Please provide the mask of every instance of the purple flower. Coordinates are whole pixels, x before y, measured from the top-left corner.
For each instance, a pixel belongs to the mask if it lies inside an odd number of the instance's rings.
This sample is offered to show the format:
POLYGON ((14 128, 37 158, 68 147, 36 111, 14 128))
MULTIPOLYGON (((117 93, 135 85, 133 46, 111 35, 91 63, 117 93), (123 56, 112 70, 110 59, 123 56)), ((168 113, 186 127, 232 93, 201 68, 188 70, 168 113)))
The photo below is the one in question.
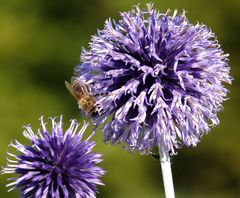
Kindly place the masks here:
POLYGON ((223 82, 231 83, 232 79, 229 73, 227 54, 223 52, 213 32, 203 24, 192 25, 185 16, 185 12, 178 15, 176 9, 171 16, 169 11, 161 13, 153 9, 152 4, 148 4, 146 9, 142 10, 138 7, 128 12, 121 13, 122 19, 117 22, 110 19, 105 22, 104 28, 91 38, 90 50, 83 50, 81 57, 82 64, 77 66, 75 72, 78 79, 86 83, 97 98, 97 106, 98 116, 93 118, 97 127, 102 124, 104 140, 113 144, 125 142, 130 150, 136 149, 143 153, 150 153, 155 146, 161 145, 166 152, 175 153, 175 149, 183 145, 195 147, 203 135, 209 132, 210 128, 219 124, 217 114, 222 108, 222 104, 226 97, 228 90, 224 87, 223 82))
POLYGON ((15 143, 11 143, 10 146, 14 147, 21 155, 8 154, 12 159, 8 159, 8 164, 2 171, 3 174, 15 173, 20 176, 16 178, 11 178, 12 182, 6 186, 11 188, 9 191, 16 188, 21 188, 21 195, 24 197, 31 197, 42 198, 44 197, 57 198, 55 197, 64 198, 72 197, 77 198, 95 198, 96 189, 96 185, 103 185, 99 178, 105 173, 100 167, 94 165, 102 161, 101 154, 93 153, 91 151, 95 144, 94 142, 90 142, 89 139, 82 140, 82 136, 88 125, 89 124, 84 123, 81 129, 77 133, 79 125, 75 120, 71 120, 71 125, 64 133, 62 126, 62 118, 61 116, 59 123, 52 119, 51 133, 46 127, 46 122, 45 124, 42 117, 41 120, 41 127, 35 135, 30 126, 26 126, 23 134, 27 139, 31 141, 32 145, 28 146, 22 144, 17 141, 15 143))

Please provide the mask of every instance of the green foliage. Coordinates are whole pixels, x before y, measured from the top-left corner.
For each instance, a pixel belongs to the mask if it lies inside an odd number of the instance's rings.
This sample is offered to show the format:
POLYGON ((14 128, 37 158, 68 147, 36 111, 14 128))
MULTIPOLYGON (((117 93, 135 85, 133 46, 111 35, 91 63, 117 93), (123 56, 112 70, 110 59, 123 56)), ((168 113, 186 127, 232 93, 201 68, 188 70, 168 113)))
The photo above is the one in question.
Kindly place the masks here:
MULTIPOLYGON (((110 17, 118 20, 120 11, 128 10, 139 1, 133 0, 113 1, 105 0, 71 0, 67 1, 59 0, 40 0, 36 1, 28 0, 23 1, 15 0, 1 0, 0 7, 0 90, 1 94, 0 101, 0 130, 1 134, 0 143, 0 163, 2 167, 6 162, 6 152, 10 141, 15 139, 25 141, 22 136, 23 125, 30 123, 36 130, 39 125, 38 119, 42 114, 46 117, 64 115, 65 124, 71 118, 77 118, 81 123, 83 119, 74 100, 64 86, 64 81, 69 80, 73 73, 74 66, 79 63, 79 55, 83 46, 87 49, 91 34, 95 34, 97 29, 101 29, 105 20, 110 17)), ((229 100, 225 102, 224 109, 220 114, 221 125, 211 131, 196 148, 183 149, 179 151, 178 155, 173 157, 173 173, 177 197, 190 198, 194 197, 221 198, 237 197, 240 193, 240 172, 239 143, 240 133, 238 124, 240 112, 240 94, 239 90, 240 80, 239 59, 240 45, 240 1, 232 0, 195 1, 185 0, 163 0, 159 1, 155 0, 155 6, 165 13, 167 8, 173 9, 187 10, 190 21, 194 23, 198 21, 204 23, 213 29, 226 52, 230 53, 230 64, 232 68, 231 72, 235 79, 230 89, 229 100)), ((100 131, 96 137, 97 146, 95 149, 99 152, 104 154, 104 161, 102 165, 108 172, 103 179, 106 186, 100 188, 100 193, 97 197, 126 198, 134 197, 147 198, 163 197, 163 188, 159 163, 150 156, 141 156, 136 153, 131 154, 120 147, 102 144, 100 131)), ((4 186, 7 182, 5 176, 0 176, 0 197, 18 197, 18 191, 8 193, 4 186)), ((147 1, 140 1, 144 5, 147 1)))

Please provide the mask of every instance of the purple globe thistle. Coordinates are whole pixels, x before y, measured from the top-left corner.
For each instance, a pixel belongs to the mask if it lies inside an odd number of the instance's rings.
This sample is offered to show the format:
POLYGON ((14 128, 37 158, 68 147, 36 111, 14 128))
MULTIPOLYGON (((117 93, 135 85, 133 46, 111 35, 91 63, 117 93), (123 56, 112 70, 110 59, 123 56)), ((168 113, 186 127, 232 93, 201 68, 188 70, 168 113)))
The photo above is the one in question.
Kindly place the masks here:
POLYGON ((151 152, 154 147, 160 145, 164 148, 165 152, 175 153, 175 150, 183 145, 195 147, 203 135, 208 133, 210 128, 219 124, 217 114, 222 108, 222 104, 226 97, 228 90, 224 87, 223 82, 231 83, 232 79, 229 73, 227 54, 223 52, 213 32, 203 24, 192 25, 187 19, 184 12, 178 15, 176 9, 171 16, 170 12, 161 13, 153 9, 152 4, 148 4, 146 9, 142 10, 137 6, 132 11, 120 13, 122 18, 117 22, 110 19, 105 22, 104 29, 98 31, 97 35, 92 37, 89 50, 83 50, 81 57, 82 64, 77 66, 75 70, 76 77, 87 84, 92 92, 97 98, 97 109, 98 115, 93 118, 97 127, 102 125, 104 141, 113 143, 125 143, 130 150, 139 150, 143 155, 151 152))
POLYGON ((33 132, 30 126, 26 126, 23 135, 33 144, 30 146, 26 146, 16 141, 15 143, 11 143, 10 146, 15 148, 21 155, 8 154, 12 159, 8 159, 8 164, 2 171, 3 174, 15 173, 19 175, 17 178, 10 178, 14 181, 6 186, 11 188, 9 191, 16 188, 21 188, 21 195, 24 197, 33 197, 40 198, 47 197, 54 198, 59 197, 66 198, 70 197, 81 198, 94 198, 97 190, 95 186, 104 184, 99 179, 105 172, 99 167, 94 165, 102 161, 101 155, 96 153, 90 152, 94 146, 96 144, 88 139, 82 141, 82 136, 88 125, 87 123, 84 123, 81 129, 77 132, 79 125, 75 120, 71 120, 70 126, 64 134, 62 124, 62 118, 61 116, 59 123, 52 119, 51 133, 46 127, 46 122, 45 124, 42 117, 41 120, 41 129, 38 129, 37 135, 33 132))

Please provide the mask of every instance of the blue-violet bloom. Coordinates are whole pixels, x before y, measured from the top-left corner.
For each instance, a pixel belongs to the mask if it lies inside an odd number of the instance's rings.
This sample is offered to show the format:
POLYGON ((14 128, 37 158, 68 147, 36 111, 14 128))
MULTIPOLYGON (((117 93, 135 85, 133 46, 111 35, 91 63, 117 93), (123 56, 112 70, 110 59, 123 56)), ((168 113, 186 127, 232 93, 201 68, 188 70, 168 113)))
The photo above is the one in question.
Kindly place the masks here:
POLYGON ((192 25, 187 19, 184 11, 179 15, 175 9, 172 15, 170 11, 163 13, 153 9, 153 4, 148 4, 146 9, 141 10, 138 6, 131 11, 121 13, 121 19, 117 22, 110 19, 106 20, 104 28, 92 37, 89 50, 83 49, 81 56, 81 64, 75 68, 75 76, 88 85, 91 91, 97 98, 97 109, 98 115, 93 118, 96 127, 101 125, 105 142, 118 143, 125 143, 130 150, 137 150, 144 154, 151 152, 155 146, 161 145, 166 152, 175 153, 176 149, 184 145, 189 146, 196 146, 203 135, 209 132, 210 128, 220 124, 217 114, 222 108, 222 104, 228 92, 222 83, 231 83, 232 78, 229 74, 228 55, 223 52, 213 32, 203 24, 192 25))
POLYGON ((13 181, 6 186, 11 188, 9 189, 21 188, 21 197, 50 198, 94 198, 97 191, 96 186, 99 185, 103 185, 99 178, 106 172, 99 167, 95 165, 101 161, 101 155, 91 151, 95 144, 93 141, 89 141, 90 137, 85 140, 82 140, 82 136, 88 125, 87 122, 83 124, 82 128, 78 131, 79 124, 75 120, 71 120, 70 126, 64 133, 63 125, 61 116, 59 123, 52 119, 51 131, 46 128, 46 124, 41 116, 41 128, 35 134, 30 126, 26 126, 23 134, 31 143, 30 147, 17 142, 11 143, 10 146, 15 148, 21 154, 17 155, 8 152, 9 157, 7 166, 3 168, 2 173, 4 174, 15 173, 19 176, 16 178, 9 178, 13 181))

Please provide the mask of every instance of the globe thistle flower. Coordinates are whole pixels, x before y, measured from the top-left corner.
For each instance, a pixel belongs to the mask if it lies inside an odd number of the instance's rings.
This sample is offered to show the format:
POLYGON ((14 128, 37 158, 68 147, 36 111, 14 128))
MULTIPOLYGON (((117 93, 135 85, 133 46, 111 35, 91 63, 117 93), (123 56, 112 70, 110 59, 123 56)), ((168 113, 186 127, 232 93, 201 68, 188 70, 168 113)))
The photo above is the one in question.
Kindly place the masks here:
POLYGON ((53 118, 50 132, 46 127, 46 124, 41 116, 41 127, 35 135, 30 126, 26 126, 23 134, 33 145, 27 146, 22 144, 17 141, 9 145, 22 154, 16 155, 9 153, 8 154, 12 159, 8 159, 8 163, 6 167, 1 170, 3 174, 15 173, 20 176, 16 178, 9 178, 14 181, 6 185, 11 188, 9 191, 16 188, 21 188, 21 195, 24 197, 33 197, 40 198, 47 197, 54 198, 59 197, 94 198, 97 190, 96 185, 103 185, 99 178, 105 173, 100 167, 94 166, 101 161, 101 155, 96 153, 90 152, 94 146, 96 144, 88 139, 82 141, 82 136, 88 125, 87 123, 84 123, 81 129, 77 133, 79 125, 75 120, 71 120, 70 127, 64 132, 62 125, 62 116, 59 122, 56 122, 53 118))
POLYGON ((164 13, 154 10, 152 4, 148 4, 146 9, 141 10, 138 6, 131 11, 121 13, 121 19, 117 22, 110 19, 106 20, 104 28, 92 37, 89 50, 84 49, 81 55, 82 64, 78 65, 75 70, 76 77, 81 81, 86 83, 97 98, 97 109, 98 115, 93 118, 97 128, 102 124, 104 140, 113 144, 124 142, 130 150, 137 150, 144 154, 151 152, 155 146, 161 145, 165 152, 175 153, 176 148, 183 146, 196 146, 203 135, 208 133, 210 128, 219 124, 217 114, 222 108, 222 104, 226 97, 228 91, 222 83, 231 83, 232 79, 229 74, 228 55, 223 52, 213 32, 203 24, 192 25, 187 19, 184 11, 179 15, 176 10, 172 14, 168 11, 164 13))

